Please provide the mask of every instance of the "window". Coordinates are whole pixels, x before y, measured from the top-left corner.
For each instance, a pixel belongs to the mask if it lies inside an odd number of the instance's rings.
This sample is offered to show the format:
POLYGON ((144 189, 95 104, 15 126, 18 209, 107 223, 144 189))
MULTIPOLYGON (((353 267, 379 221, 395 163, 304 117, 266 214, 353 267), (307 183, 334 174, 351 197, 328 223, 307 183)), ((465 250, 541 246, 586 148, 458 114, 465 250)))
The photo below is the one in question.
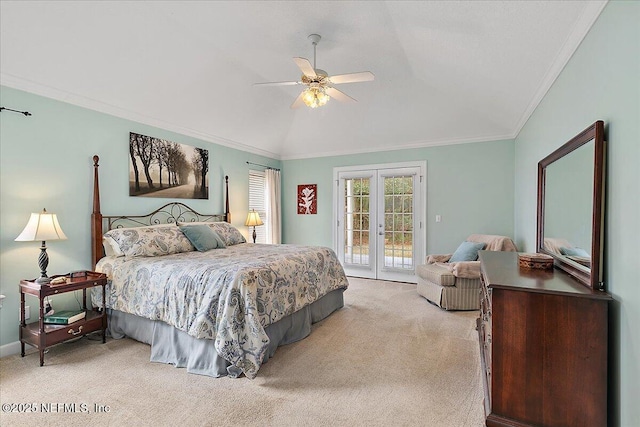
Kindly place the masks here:
MULTIPOLYGON (((254 209, 259 215, 265 225, 256 227, 256 235, 257 233, 256 243, 266 243, 266 226, 268 219, 266 214, 265 195, 265 174, 261 171, 249 170, 249 210, 254 209)), ((253 231, 253 227, 250 227, 250 236, 253 231)))

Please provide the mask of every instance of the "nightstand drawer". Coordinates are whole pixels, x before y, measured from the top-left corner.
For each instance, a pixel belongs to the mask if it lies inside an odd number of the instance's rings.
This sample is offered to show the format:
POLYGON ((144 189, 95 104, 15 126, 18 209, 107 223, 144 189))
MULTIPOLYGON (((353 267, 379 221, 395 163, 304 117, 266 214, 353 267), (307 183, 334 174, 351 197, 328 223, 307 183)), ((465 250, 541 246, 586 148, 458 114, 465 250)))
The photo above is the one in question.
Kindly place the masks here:
POLYGON ((102 329, 102 316, 94 312, 88 311, 85 319, 66 325, 49 325, 45 326, 46 340, 48 345, 53 345, 80 336, 102 329))
MULTIPOLYGON (((103 325, 103 319, 102 314, 94 311, 87 311, 86 318, 67 325, 45 324, 44 328, 46 347, 50 346, 102 329, 103 325)), ((23 339, 32 345, 37 346, 39 342, 39 322, 34 322, 23 327, 23 339)))

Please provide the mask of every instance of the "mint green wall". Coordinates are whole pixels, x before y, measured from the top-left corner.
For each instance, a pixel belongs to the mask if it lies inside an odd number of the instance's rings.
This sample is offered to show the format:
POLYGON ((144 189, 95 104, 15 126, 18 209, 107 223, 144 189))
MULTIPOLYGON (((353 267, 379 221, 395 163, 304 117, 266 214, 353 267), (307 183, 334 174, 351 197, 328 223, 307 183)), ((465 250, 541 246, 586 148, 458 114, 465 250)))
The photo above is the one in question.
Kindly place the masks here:
MULTIPOLYGON (((0 346, 18 341, 19 279, 38 277, 37 259, 40 244, 36 242, 13 242, 26 224, 31 212, 39 212, 44 208, 56 214, 68 240, 47 242, 50 261, 48 272, 52 274, 90 268, 90 222, 92 191, 92 156, 97 153, 100 157, 101 202, 103 214, 143 214, 170 200, 128 197, 128 172, 129 164, 128 141, 130 131, 158 137, 210 150, 210 199, 188 201, 193 208, 203 213, 223 211, 223 176, 230 175, 230 184, 232 223, 248 235, 244 222, 248 208, 248 161, 279 167, 281 162, 100 113, 6 87, 0 87, 0 99, 2 106, 32 113, 30 117, 3 111, 0 116, 0 293, 7 296, 0 311, 0 346)), ((77 304, 71 294, 54 298, 54 308, 77 304)), ((37 299, 27 296, 27 303, 32 309, 31 320, 37 319, 37 299)))
MULTIPOLYGON (((101 200, 104 214, 125 212, 133 214, 145 213, 158 206, 160 199, 132 198, 128 196, 128 133, 133 131, 210 149, 210 182, 212 193, 209 201, 194 200, 189 203, 201 212, 217 212, 223 209, 223 194, 214 190, 222 187, 223 175, 230 175, 232 222, 246 233, 243 223, 247 213, 248 171, 247 160, 283 169, 283 242, 288 243, 317 244, 331 246, 332 176, 334 166, 427 160, 428 218, 428 251, 434 253, 450 252, 469 234, 475 232, 513 235, 513 141, 502 141, 314 159, 281 162, 100 113, 6 87, 0 87, 1 105, 33 112, 31 117, 4 112, 0 118, 0 293, 7 295, 0 313, 0 346, 17 341, 18 297, 17 284, 21 278, 37 276, 38 243, 13 242, 25 225, 30 212, 40 211, 44 207, 57 214, 68 240, 47 243, 51 261, 48 270, 52 274, 90 267, 89 224, 92 188, 92 155, 100 155, 101 200), (298 184, 318 183, 319 215, 304 216, 295 214, 295 193, 298 184), (435 214, 442 214, 442 223, 435 224, 435 214)), ((57 308, 74 305, 74 297, 66 295, 53 301, 57 308)), ((36 299, 26 302, 35 310, 36 299)))
POLYGON ((314 244, 332 247, 333 167, 365 165, 422 160, 427 161, 427 232, 426 253, 451 253, 471 233, 513 235, 513 175, 514 155, 513 140, 498 141, 341 156, 310 159, 283 161, 282 197, 283 227, 283 240, 287 243, 314 244), (296 209, 296 192, 298 184, 318 184, 318 215, 298 215, 296 209), (442 215, 442 222, 435 223, 435 214, 442 215))
POLYGON ((640 426, 640 406, 636 403, 640 392, 640 283, 638 268, 640 261, 638 243, 640 236, 640 2, 611 1, 606 7, 570 61, 516 139, 515 156, 515 232, 519 247, 530 251, 535 250, 537 162, 598 119, 604 120, 607 149, 605 249, 604 273, 606 287, 616 301, 610 306, 610 400, 610 425, 640 426))

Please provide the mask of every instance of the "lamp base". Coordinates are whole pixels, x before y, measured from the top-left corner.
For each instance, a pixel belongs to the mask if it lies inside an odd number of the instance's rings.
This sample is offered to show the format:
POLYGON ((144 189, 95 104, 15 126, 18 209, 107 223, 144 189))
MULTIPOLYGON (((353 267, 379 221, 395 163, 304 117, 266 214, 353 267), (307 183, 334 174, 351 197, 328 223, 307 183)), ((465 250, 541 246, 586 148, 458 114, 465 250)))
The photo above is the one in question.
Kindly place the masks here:
POLYGON ((48 255, 46 251, 46 242, 42 240, 42 244, 40 248, 41 251, 39 255, 38 262, 39 267, 41 271, 40 270, 41 275, 35 282, 39 284, 46 284, 50 283, 50 279, 51 278, 47 277, 46 270, 48 266, 49 260, 48 255))
POLYGON ((49 284, 51 280, 49 277, 43 276, 44 277, 40 277, 35 280, 35 283, 40 284, 49 284))

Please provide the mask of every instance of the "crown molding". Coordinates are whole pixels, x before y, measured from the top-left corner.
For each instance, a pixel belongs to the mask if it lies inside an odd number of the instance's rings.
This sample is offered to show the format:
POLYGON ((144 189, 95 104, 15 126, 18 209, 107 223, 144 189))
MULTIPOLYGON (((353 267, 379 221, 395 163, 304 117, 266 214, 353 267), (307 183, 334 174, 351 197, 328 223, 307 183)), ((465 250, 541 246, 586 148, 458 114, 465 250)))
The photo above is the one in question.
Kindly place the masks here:
POLYGON ((306 154, 280 153, 272 152, 233 140, 205 133, 99 101, 4 73, 0 73, 0 84, 13 88, 117 117, 185 135, 230 148, 280 161, 361 154, 375 152, 382 152, 450 145, 515 139, 544 98, 574 54, 608 2, 608 0, 586 1, 585 6, 559 51, 555 59, 543 77, 534 96, 525 109, 510 134, 468 138, 418 141, 396 146, 371 147, 353 150, 349 149, 306 154))
POLYGON ((598 1, 591 1, 585 2, 585 7, 581 15, 576 21, 571 32, 560 49, 556 58, 552 63, 542 80, 537 91, 529 104, 524 111, 520 119, 515 127, 514 138, 518 136, 520 132, 568 63, 607 4, 609 0, 602 0, 598 1))
POLYGON ((196 138, 212 143, 277 160, 281 160, 279 154, 264 150, 229 139, 205 133, 152 117, 141 114, 109 104, 93 99, 34 82, 18 77, 4 73, 0 73, 0 85, 27 92, 109 115, 184 135, 196 138))
POLYGON ((402 150, 416 149, 441 146, 456 145, 474 143, 491 142, 515 139, 515 134, 498 135, 483 137, 455 139, 448 139, 425 141, 420 141, 396 146, 380 147, 375 148, 371 147, 358 150, 345 150, 317 153, 307 155, 303 154, 299 155, 282 155, 280 160, 284 161, 289 160, 296 160, 325 157, 364 154, 378 152, 388 152, 402 150))

